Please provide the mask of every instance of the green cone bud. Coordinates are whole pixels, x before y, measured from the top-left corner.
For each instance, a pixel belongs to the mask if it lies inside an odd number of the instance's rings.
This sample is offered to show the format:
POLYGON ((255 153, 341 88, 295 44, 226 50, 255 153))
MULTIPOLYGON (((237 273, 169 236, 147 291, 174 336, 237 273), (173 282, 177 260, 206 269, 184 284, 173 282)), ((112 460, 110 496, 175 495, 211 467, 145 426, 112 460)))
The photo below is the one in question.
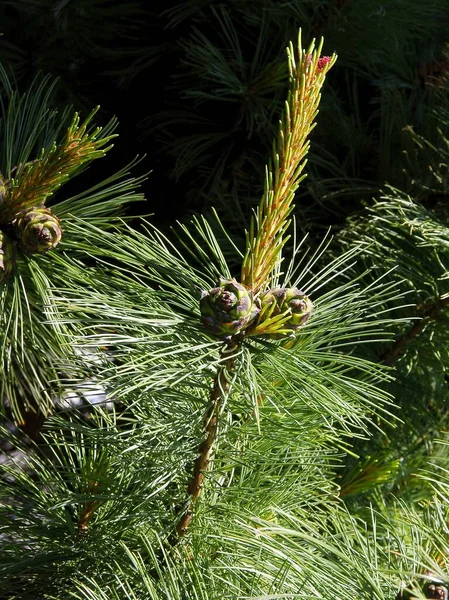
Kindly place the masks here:
POLYGON ((425 584, 423 591, 426 598, 431 599, 444 600, 448 600, 448 589, 446 585, 442 582, 438 581, 430 581, 425 584))
POLYGON ((0 230, 0 281, 4 279, 11 271, 13 267, 14 263, 14 251, 13 242, 0 230))
POLYGON ((15 223, 17 235, 23 247, 30 253, 43 253, 55 247, 61 239, 62 232, 59 221, 50 210, 44 207, 34 207, 18 214, 15 219, 15 223))
POLYGON ((255 319, 259 312, 259 310, 253 300, 252 292, 234 279, 229 280, 221 280, 219 286, 203 293, 200 302, 200 307, 203 324, 215 334, 221 337, 226 337, 234 335, 245 329, 255 319))
POLYGON ((4 202, 4 198, 7 190, 4 178, 2 174, 0 172, 0 207, 4 202))
POLYGON ((277 287, 269 290, 260 296, 260 302, 263 313, 270 317, 282 314, 289 310, 291 311, 291 315, 287 321, 282 324, 282 329, 286 329, 290 331, 294 334, 309 318, 313 308, 313 304, 309 298, 301 291, 297 288, 283 288, 277 287))

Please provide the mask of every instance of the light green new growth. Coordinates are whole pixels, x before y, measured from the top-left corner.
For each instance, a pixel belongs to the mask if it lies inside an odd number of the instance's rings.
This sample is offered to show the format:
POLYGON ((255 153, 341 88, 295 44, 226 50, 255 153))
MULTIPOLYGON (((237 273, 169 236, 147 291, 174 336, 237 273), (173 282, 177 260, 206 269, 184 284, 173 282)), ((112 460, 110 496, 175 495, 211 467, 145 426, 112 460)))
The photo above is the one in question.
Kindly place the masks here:
POLYGON ((5 202, 4 212, 1 221, 6 222, 12 219, 17 212, 44 205, 46 199, 50 196, 63 184, 89 162, 104 155, 113 145, 106 146, 116 135, 112 134, 101 136, 102 128, 98 126, 89 132, 88 126, 100 107, 96 107, 80 126, 80 116, 76 112, 61 144, 55 142, 48 148, 43 148, 39 157, 35 160, 18 166, 10 183, 5 202))
MULTIPOLYGON (((63 323, 55 299, 55 292, 66 284, 68 270, 72 284, 85 288, 87 270, 82 257, 101 254, 101 241, 94 243, 87 232, 87 223, 103 233, 106 229, 124 227, 122 220, 115 217, 130 203, 144 199, 136 190, 145 176, 134 178, 129 171, 135 161, 103 180, 95 181, 76 195, 61 197, 48 208, 44 204, 69 179, 83 171, 94 159, 102 157, 111 146, 116 120, 112 119, 102 128, 94 126, 92 122, 99 109, 95 109, 83 120, 69 107, 60 112, 52 108, 52 95, 56 84, 51 77, 37 77, 22 94, 13 88, 4 69, 0 63, 0 387, 0 412, 4 411, 18 424, 46 417, 53 412, 56 399, 62 397, 63 391, 93 375, 86 356, 81 360, 74 341, 77 328, 72 322, 63 323), (64 252, 45 252, 54 248, 61 238, 62 233, 64 242, 64 252)), ((85 518, 89 518, 89 507, 85 507, 85 518)))
POLYGON ((255 294, 264 288, 268 287, 277 264, 281 259, 282 248, 287 240, 286 233, 289 226, 294 194, 305 175, 301 175, 306 164, 305 158, 310 144, 308 137, 314 127, 321 95, 320 91, 328 71, 336 61, 336 55, 320 58, 323 39, 315 50, 314 40, 306 51, 302 47, 300 30, 298 38, 298 45, 296 53, 291 42, 287 50, 290 78, 289 91, 284 114, 280 122, 279 136, 273 147, 273 156, 266 169, 266 176, 263 196, 255 217, 251 223, 250 230, 247 234, 246 253, 242 266, 241 283, 251 288, 255 294))
MULTIPOLYGON (((301 47, 301 32, 299 32, 296 58, 292 43, 288 49, 288 60, 290 76, 290 86, 284 115, 280 122, 280 129, 278 139, 274 146, 273 159, 274 171, 271 162, 267 169, 264 194, 256 216, 256 225, 252 220, 242 267, 241 284, 233 280, 228 282, 224 293, 222 287, 214 288, 202 296, 201 307, 203 324, 216 333, 230 337, 245 328, 248 335, 261 334, 276 336, 292 334, 294 330, 289 324, 294 317, 293 308, 284 303, 286 292, 279 301, 282 307, 278 306, 276 294, 271 297, 271 308, 262 307, 262 322, 255 322, 260 310, 252 300, 272 279, 272 272, 280 273, 277 267, 286 240, 285 233, 290 223, 289 216, 293 208, 292 202, 305 165, 304 159, 309 147, 308 136, 313 127, 320 99, 320 90, 325 78, 325 74, 335 61, 337 56, 319 58, 323 42, 314 50, 314 41, 306 52, 301 47), (239 286, 246 303, 239 307, 237 292, 239 286)), ((239 347, 239 343, 232 342, 222 352, 223 365, 218 369, 210 397, 210 402, 205 418, 205 439, 199 447, 192 478, 188 485, 190 500, 187 510, 178 523, 177 532, 179 536, 184 536, 192 517, 195 505, 202 490, 204 474, 208 467, 216 434, 219 413, 227 392, 227 383, 234 364, 234 353, 239 347)), ((297 296, 287 295, 288 300, 298 299, 301 292, 296 290, 297 296)), ((304 295, 305 301, 311 310, 312 304, 304 295)), ((264 304, 261 295, 258 302, 264 304)))

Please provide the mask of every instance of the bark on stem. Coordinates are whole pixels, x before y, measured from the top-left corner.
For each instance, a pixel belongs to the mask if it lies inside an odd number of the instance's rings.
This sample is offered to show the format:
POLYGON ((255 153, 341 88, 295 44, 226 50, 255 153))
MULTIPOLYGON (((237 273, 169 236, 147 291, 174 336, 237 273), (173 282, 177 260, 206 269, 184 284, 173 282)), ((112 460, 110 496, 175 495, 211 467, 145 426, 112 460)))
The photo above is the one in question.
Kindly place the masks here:
POLYGON ((445 297, 436 304, 430 306, 421 313, 422 319, 414 324, 406 334, 394 342, 391 348, 382 356, 381 361, 382 362, 387 365, 391 365, 398 359, 408 346, 422 331, 429 321, 434 320, 444 308, 449 305, 449 297, 445 297))
POLYGON ((89 522, 93 515, 98 504, 94 501, 90 501, 85 503, 84 507, 79 519, 78 530, 78 534, 85 534, 87 531, 89 522))
POLYGON ((226 347, 222 352, 222 357, 229 356, 219 367, 212 386, 209 405, 204 420, 204 427, 205 437, 198 449, 198 455, 194 463, 193 474, 191 479, 188 484, 188 491, 190 498, 188 509, 177 524, 176 530, 179 537, 184 536, 193 516, 193 510, 202 489, 206 472, 209 464, 217 431, 218 419, 224 398, 227 391, 230 377, 235 358, 235 350, 239 347, 235 344, 231 347, 226 347))

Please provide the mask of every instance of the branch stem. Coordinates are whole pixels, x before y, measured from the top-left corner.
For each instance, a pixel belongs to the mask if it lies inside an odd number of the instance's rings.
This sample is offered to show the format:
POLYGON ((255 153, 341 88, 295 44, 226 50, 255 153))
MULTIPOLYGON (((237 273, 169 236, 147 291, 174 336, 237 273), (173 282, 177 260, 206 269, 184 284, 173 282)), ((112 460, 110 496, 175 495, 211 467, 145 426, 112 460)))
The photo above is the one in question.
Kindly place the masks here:
POLYGON ((217 432, 219 415, 229 386, 230 377, 235 359, 235 350, 239 347, 235 342, 232 346, 228 346, 222 350, 221 354, 224 360, 220 365, 214 378, 213 385, 211 389, 209 404, 203 421, 205 437, 198 449, 198 455, 194 463, 193 474, 191 479, 188 484, 187 488, 190 498, 187 510, 178 523, 176 530, 179 537, 184 536, 193 516, 193 511, 196 503, 200 495, 204 484, 205 474, 209 465, 217 432))
POLYGON ((382 355, 381 362, 387 365, 391 365, 395 363, 406 349, 409 344, 422 332, 424 328, 431 320, 435 319, 444 308, 449 305, 449 295, 439 300, 436 304, 432 304, 421 312, 422 319, 414 323, 407 333, 395 341, 389 350, 382 355))

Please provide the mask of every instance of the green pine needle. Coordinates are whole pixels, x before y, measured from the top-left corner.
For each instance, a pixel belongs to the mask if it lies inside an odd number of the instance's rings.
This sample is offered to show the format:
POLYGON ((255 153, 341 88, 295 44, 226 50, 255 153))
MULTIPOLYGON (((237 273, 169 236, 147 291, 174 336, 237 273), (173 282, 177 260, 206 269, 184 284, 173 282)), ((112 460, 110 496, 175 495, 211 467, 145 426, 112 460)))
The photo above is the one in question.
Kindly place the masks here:
POLYGON ((264 193, 255 218, 252 222, 247 238, 246 252, 242 267, 241 282, 256 293, 269 285, 273 274, 281 257, 282 250, 287 240, 286 233, 289 226, 295 192, 303 178, 302 172, 306 164, 305 159, 310 144, 308 138, 314 126, 320 100, 320 92, 327 72, 336 61, 336 55, 320 58, 323 40, 316 49, 314 41, 307 50, 303 50, 300 31, 297 49, 291 43, 288 49, 288 60, 290 76, 290 87, 284 115, 280 122, 279 136, 273 147, 273 157, 266 170, 264 193))

